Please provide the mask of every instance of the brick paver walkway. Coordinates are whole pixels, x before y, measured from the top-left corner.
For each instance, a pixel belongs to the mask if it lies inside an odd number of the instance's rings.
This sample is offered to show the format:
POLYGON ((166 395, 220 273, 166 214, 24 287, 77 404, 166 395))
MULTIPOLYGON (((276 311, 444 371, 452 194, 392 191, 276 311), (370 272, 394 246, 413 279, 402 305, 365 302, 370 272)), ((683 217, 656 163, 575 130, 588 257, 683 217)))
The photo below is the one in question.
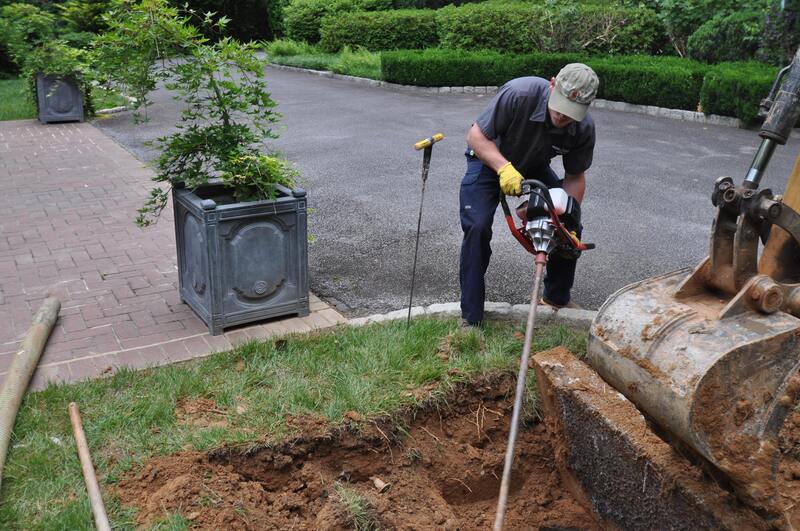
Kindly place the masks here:
POLYGON ((110 373, 118 366, 142 367, 186 360, 229 348, 244 340, 290 332, 329 327, 346 319, 312 294, 311 314, 307 317, 273 320, 210 337, 204 324, 179 300, 172 212, 165 211, 156 226, 140 230, 133 221, 150 187, 152 171, 89 123, 42 125, 35 121, 0 122, 0 180, 4 196, 0 202, 5 213, 0 221, 0 379, 3 378, 35 312, 47 294, 61 299, 61 312, 31 386, 41 388, 48 380, 73 381, 110 373))

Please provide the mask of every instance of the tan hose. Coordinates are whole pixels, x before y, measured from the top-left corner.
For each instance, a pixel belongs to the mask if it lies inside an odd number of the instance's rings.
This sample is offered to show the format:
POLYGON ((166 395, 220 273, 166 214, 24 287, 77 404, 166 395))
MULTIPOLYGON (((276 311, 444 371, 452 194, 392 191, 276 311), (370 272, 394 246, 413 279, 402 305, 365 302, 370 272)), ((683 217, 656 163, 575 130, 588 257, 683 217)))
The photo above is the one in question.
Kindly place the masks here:
POLYGON ((16 416, 21 403, 56 320, 60 309, 59 299, 47 298, 34 316, 32 324, 25 337, 19 350, 16 354, 0 391, 0 486, 2 482, 2 474, 16 416))

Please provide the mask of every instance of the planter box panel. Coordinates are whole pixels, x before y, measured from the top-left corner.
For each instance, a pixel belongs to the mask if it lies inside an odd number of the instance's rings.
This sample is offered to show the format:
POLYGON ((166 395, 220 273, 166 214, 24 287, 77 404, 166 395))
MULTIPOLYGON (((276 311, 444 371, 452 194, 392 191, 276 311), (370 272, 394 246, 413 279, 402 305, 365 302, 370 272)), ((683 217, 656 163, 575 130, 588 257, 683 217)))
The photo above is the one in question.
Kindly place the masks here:
POLYGON ((188 304, 204 313, 206 323, 210 315, 211 300, 210 295, 211 272, 209 265, 209 258, 207 232, 203 219, 190 210, 186 209, 179 209, 176 216, 176 225, 180 223, 180 229, 175 232, 181 236, 177 242, 179 261, 179 281, 181 298, 188 304))
POLYGON ((274 200, 217 205, 213 198, 218 197, 222 202, 230 199, 222 186, 212 185, 194 192, 183 189, 174 189, 175 224, 179 255, 179 280, 181 297, 209 327, 213 335, 220 333, 224 327, 289 314, 308 315, 307 232, 305 191, 281 188, 281 196, 274 200))
POLYGON ((38 112, 38 118, 40 122, 45 123, 76 121, 83 121, 84 115, 83 97, 79 88, 72 79, 38 74, 36 80, 38 112))
POLYGON ((263 303, 282 304, 298 298, 296 272, 292 270, 290 263, 296 263, 297 257, 294 240, 295 224, 291 216, 285 215, 285 220, 278 217, 260 217, 246 222, 230 223, 220 229, 223 243, 226 247, 223 253, 226 289, 223 305, 226 314, 252 310, 263 303))

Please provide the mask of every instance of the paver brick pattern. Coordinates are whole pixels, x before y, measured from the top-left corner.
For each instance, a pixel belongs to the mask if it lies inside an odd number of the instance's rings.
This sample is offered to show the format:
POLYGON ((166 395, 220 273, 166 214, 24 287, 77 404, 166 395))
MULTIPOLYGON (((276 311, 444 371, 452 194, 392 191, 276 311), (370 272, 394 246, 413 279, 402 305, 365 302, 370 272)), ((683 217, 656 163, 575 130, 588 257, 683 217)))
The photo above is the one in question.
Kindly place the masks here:
POLYGON ((174 233, 171 208, 165 209, 158 223, 142 230, 133 221, 151 186, 152 170, 89 123, 43 125, 35 121, 0 121, 0 177, 5 195, 2 201, 6 213, 0 221, 0 379, 4 376, 42 300, 49 295, 57 297, 63 306, 31 386, 38 389, 48 380, 72 381, 108 373, 122 365, 141 367, 179 361, 226 349, 241 341, 293 330, 305 330, 331 326, 346 319, 312 295, 311 315, 236 329, 221 336, 210 336, 206 327, 179 298, 174 233))

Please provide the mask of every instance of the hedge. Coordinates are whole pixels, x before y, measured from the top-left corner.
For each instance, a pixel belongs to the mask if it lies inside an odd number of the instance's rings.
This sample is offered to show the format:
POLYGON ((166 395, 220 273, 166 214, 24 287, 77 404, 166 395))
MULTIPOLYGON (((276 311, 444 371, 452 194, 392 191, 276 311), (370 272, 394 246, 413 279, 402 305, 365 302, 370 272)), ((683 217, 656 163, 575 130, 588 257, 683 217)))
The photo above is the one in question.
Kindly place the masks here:
MULTIPOLYGON (((327 15, 318 15, 317 20, 322 19, 323 46, 329 51, 336 51, 346 45, 353 47, 361 46, 374 51, 410 48, 429 48, 440 44, 443 48, 473 50, 487 49, 504 53, 551 52, 572 52, 602 54, 658 53, 668 40, 662 26, 652 10, 640 8, 625 8, 614 6, 554 4, 532 5, 527 3, 490 1, 481 4, 451 5, 435 11, 425 10, 377 11, 368 14, 351 10, 327 8, 327 15)), ((308 5, 322 0, 293 0, 292 6, 308 5)), ((287 26, 294 25, 294 15, 287 12, 287 26)), ((339 5, 344 0, 332 0, 328 5, 339 5)))
POLYGON ((601 81, 598 97, 616 101, 696 111, 699 103, 703 112, 736 117, 749 124, 755 122, 760 100, 767 95, 778 69, 757 63, 725 63, 710 65, 675 57, 632 56, 600 57, 574 53, 545 54, 541 53, 519 54, 503 54, 492 51, 469 52, 462 50, 429 49, 389 51, 381 53, 381 66, 384 80, 395 83, 423 86, 498 86, 515 77, 533 75, 549 78, 556 74, 566 63, 583 61, 596 71, 601 81))
POLYGON ((757 123, 757 115, 761 100, 767 96, 779 69, 756 62, 742 63, 731 63, 719 63, 707 72, 701 92, 700 103, 704 113, 715 114, 737 117, 747 124, 757 123))
POLYGON ((320 29, 323 22, 328 18, 337 14, 358 11, 375 11, 389 9, 392 0, 292 0, 283 10, 283 23, 286 36, 294 40, 316 43, 320 41, 320 29))
POLYGON ((435 46, 437 42, 437 32, 435 18, 431 10, 393 10, 389 11, 348 13, 326 18, 322 24, 320 46, 324 51, 337 52, 345 46, 360 47, 375 51, 403 48, 420 49, 435 46))
POLYGON ((456 7, 449 6, 438 10, 439 39, 442 47, 472 50, 481 49, 520 53, 533 52, 573 52, 614 54, 659 53, 667 42, 666 33, 655 12, 645 8, 629 8, 607 5, 592 5, 572 3, 533 5, 526 3, 487 2, 456 7))

